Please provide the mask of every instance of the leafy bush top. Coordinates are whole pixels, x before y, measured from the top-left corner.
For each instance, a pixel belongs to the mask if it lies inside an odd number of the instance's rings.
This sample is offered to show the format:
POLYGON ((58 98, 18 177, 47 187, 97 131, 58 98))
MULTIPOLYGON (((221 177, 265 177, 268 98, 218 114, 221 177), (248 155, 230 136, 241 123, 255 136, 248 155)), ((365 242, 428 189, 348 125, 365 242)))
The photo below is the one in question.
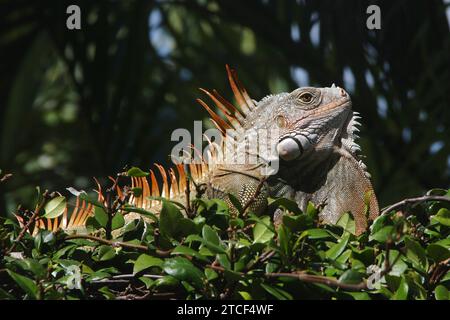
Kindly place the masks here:
MULTIPOLYGON (((185 215, 181 204, 163 200, 161 212, 157 215, 142 209, 122 206, 112 213, 92 199, 96 214, 86 222, 90 234, 69 234, 63 231, 51 232, 43 229, 34 236, 26 233, 19 237, 23 230, 14 219, 1 219, 0 237, 2 252, 0 263, 0 299, 135 299, 158 298, 205 299, 449 299, 450 279, 450 207, 448 201, 431 201, 434 195, 450 195, 448 190, 433 190, 427 198, 402 203, 375 220, 368 231, 359 236, 354 235, 355 224, 350 214, 344 214, 336 226, 322 225, 318 219, 318 210, 311 203, 305 212, 301 212, 295 203, 285 199, 269 199, 270 208, 283 208, 285 213, 280 224, 275 225, 269 215, 258 216, 241 212, 237 217, 232 216, 226 204, 220 200, 195 199, 192 203, 193 214, 185 215), (141 217, 125 223, 123 216, 132 211, 139 212, 141 217), (110 235, 105 237, 106 229, 110 229, 110 235)), ((46 201, 47 215, 58 215, 61 198, 51 200, 40 197, 39 201, 46 201)))

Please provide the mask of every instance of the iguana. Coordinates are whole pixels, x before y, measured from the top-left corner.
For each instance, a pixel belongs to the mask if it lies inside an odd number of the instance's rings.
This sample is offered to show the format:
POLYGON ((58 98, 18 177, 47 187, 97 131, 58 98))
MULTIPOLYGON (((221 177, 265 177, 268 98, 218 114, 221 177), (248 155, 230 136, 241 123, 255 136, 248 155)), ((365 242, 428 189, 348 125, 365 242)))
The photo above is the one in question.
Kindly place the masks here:
MULTIPOLYGON (((309 201, 322 206, 320 217, 325 223, 335 223, 344 212, 351 212, 355 220, 357 235, 367 228, 368 220, 373 219, 379 214, 378 203, 372 188, 366 168, 358 156, 359 147, 355 141, 359 115, 351 110, 351 99, 346 91, 334 85, 328 88, 301 87, 289 93, 281 93, 267 96, 258 102, 252 100, 237 78, 235 71, 226 66, 229 82, 238 106, 236 107, 225 99, 216 91, 201 89, 216 105, 222 115, 212 109, 202 99, 196 99, 209 113, 213 122, 225 138, 221 145, 226 149, 226 140, 231 138, 226 133, 231 129, 235 130, 232 137, 235 141, 232 152, 246 155, 245 159, 251 156, 257 162, 229 163, 221 163, 217 161, 217 150, 211 147, 208 162, 203 158, 201 163, 185 165, 177 164, 174 169, 165 170, 161 165, 155 165, 162 177, 161 193, 154 171, 150 170, 149 177, 131 177, 132 187, 142 188, 142 195, 129 198, 129 203, 137 207, 154 210, 161 203, 157 200, 151 200, 147 196, 160 196, 185 201, 187 185, 191 191, 195 188, 204 190, 204 197, 222 199, 228 203, 233 212, 237 211, 235 202, 228 194, 233 194, 243 208, 259 214, 267 210, 267 197, 285 197, 296 201, 299 207, 304 210, 309 201), (258 131, 277 132, 276 136, 270 136, 265 147, 276 150, 275 157, 267 157, 257 150, 255 154, 248 150, 248 132, 258 131), (267 176, 263 172, 278 160, 279 170, 275 174, 267 176), (191 179, 187 179, 186 168, 188 167, 191 179)), ((93 211, 93 206, 78 198, 74 212, 70 216, 67 209, 59 219, 42 219, 36 224, 37 228, 46 228, 54 230, 59 228, 68 229, 84 224, 93 211)), ((99 190, 98 201, 104 201, 101 190, 99 190)), ((133 218, 133 213, 126 216, 133 218)))

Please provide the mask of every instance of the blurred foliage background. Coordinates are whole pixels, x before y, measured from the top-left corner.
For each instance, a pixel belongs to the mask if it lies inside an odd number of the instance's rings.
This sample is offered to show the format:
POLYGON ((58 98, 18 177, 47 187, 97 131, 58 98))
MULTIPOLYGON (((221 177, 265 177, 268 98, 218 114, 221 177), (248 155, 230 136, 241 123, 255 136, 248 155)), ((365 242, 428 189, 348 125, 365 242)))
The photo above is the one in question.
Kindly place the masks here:
POLYGON ((184 127, 192 130, 194 120, 208 119, 206 113, 194 101, 200 94, 198 87, 215 88, 230 98, 224 67, 226 63, 234 67, 253 98, 259 100, 268 94, 292 90, 299 86, 330 86, 333 82, 349 91, 353 99, 354 109, 362 114, 361 146, 382 206, 434 187, 450 187, 450 39, 449 34, 450 0, 387 1, 336 0, 294 1, 256 0, 164 1, 124 0, 119 1, 1 0, 0 6, 0 169, 15 176, 0 185, 0 215, 11 213, 18 203, 33 203, 35 186, 62 191, 68 186, 89 190, 93 185, 92 176, 102 177, 117 173, 127 164, 149 169, 154 161, 168 165, 168 156, 175 143, 169 140, 173 129, 184 127), (66 7, 75 3, 81 7, 82 29, 70 31, 66 27, 66 7), (368 30, 366 8, 371 4, 380 5, 382 21, 381 30, 368 30))

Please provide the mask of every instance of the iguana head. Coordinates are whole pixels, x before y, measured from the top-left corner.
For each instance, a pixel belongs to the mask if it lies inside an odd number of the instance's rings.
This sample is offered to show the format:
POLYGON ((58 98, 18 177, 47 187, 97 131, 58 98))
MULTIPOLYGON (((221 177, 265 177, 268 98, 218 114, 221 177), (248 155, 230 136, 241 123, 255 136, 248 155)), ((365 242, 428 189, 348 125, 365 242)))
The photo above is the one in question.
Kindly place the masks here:
POLYGON ((345 127, 351 114, 351 100, 346 91, 334 85, 330 88, 301 87, 289 93, 282 93, 266 97, 257 104, 255 110, 247 115, 244 128, 263 129, 279 129, 279 135, 275 142, 277 152, 280 158, 286 161, 291 161, 301 158, 304 154, 312 152, 325 152, 330 151, 341 142, 342 132, 346 133, 345 127))
MULTIPOLYGON (((349 94, 343 89, 334 85, 324 88, 304 87, 298 88, 289 93, 281 93, 267 96, 258 102, 251 99, 237 78, 235 72, 227 67, 228 75, 238 107, 237 108, 223 98, 215 91, 210 92, 203 89, 225 115, 225 118, 216 113, 205 103, 199 99, 200 103, 207 109, 217 127, 224 133, 230 129, 234 129, 237 133, 232 139, 237 139, 238 153, 249 152, 245 139, 255 132, 268 132, 269 139, 265 139, 264 149, 271 151, 264 153, 270 157, 264 159, 263 152, 257 151, 258 158, 271 162, 280 158, 288 165, 301 161, 302 164, 326 160, 327 156, 340 147, 355 156, 360 147, 354 142, 356 127, 359 116, 351 110, 352 103, 349 94)), ((365 169, 361 161, 360 166, 365 169)))

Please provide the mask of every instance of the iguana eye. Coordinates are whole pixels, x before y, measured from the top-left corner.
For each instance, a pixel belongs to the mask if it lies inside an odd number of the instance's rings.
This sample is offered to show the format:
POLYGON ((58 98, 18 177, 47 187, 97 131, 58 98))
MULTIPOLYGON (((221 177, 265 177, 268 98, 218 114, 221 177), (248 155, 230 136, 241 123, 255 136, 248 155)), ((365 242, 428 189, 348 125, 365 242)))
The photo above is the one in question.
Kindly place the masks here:
POLYGON ((311 93, 307 92, 303 93, 299 96, 299 98, 303 103, 310 103, 313 99, 313 95, 311 93))

